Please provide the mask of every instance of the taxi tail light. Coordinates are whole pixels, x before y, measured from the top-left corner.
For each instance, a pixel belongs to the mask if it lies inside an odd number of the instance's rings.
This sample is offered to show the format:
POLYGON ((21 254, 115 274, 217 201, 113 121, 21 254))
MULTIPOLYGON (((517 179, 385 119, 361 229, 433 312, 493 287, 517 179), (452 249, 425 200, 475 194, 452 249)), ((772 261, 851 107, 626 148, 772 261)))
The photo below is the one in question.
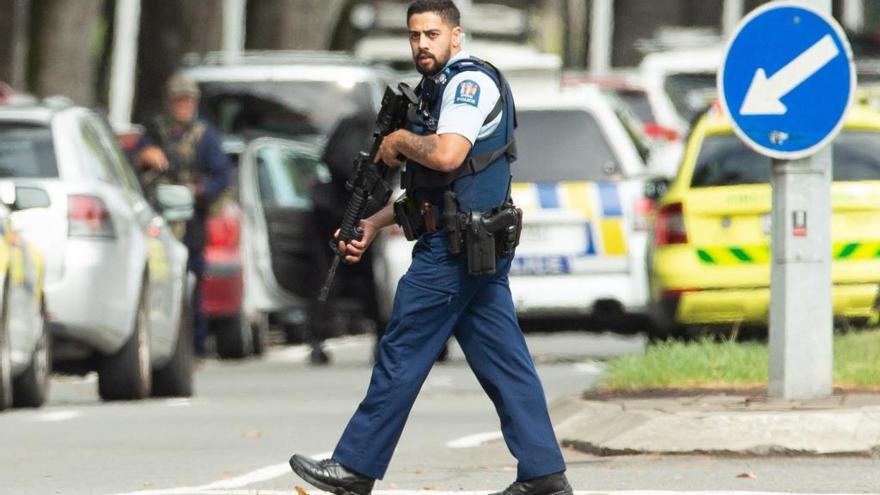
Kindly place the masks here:
POLYGON ((636 200, 633 211, 634 213, 634 221, 633 223, 635 231, 644 232, 649 231, 650 229, 656 206, 655 201, 649 198, 642 196, 636 200))
POLYGON ((70 237, 99 237, 110 238, 115 237, 115 232, 110 214, 103 200, 98 197, 87 195, 69 195, 68 200, 68 224, 70 237))
POLYGON ((659 208, 655 225, 655 245, 660 246, 674 244, 684 244, 688 242, 687 233, 685 229, 683 206, 681 203, 673 203, 659 208))
POLYGON ((240 234, 240 226, 237 218, 233 216, 224 215, 208 219, 206 223, 207 236, 208 240, 207 244, 212 247, 226 247, 233 248, 238 246, 240 234))

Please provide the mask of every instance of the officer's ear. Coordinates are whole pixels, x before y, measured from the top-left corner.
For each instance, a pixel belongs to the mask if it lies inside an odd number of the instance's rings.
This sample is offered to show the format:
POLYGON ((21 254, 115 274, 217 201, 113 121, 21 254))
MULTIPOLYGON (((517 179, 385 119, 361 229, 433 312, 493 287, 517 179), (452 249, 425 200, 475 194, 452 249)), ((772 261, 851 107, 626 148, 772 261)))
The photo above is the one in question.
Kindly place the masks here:
POLYGON ((461 47, 463 35, 463 29, 459 26, 457 26, 452 29, 452 46, 457 49, 461 47))

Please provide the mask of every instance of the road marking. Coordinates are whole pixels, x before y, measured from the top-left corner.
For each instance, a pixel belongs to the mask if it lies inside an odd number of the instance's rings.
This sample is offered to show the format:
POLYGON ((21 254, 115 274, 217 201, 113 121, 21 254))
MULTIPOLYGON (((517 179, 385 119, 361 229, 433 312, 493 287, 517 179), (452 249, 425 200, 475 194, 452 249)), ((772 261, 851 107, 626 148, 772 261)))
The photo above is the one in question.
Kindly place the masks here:
MULTIPOLYGON (((167 489, 120 493, 116 495, 223 495, 237 493, 242 493, 246 495, 253 495, 253 490, 235 491, 233 490, 257 483, 272 480, 287 474, 293 474, 289 463, 285 462, 264 467, 238 476, 217 481, 208 484, 192 487, 182 487, 167 489)), ((309 456, 315 459, 324 459, 332 456, 332 452, 323 452, 309 456)), ((260 494, 270 494, 272 491, 259 490, 260 494)), ((286 494, 295 492, 276 492, 286 494)), ((314 491, 318 493, 324 492, 314 491)))
POLYGON ((58 422, 73 419, 82 415, 82 413, 77 411, 62 411, 47 412, 35 416, 30 420, 37 422, 58 422))
POLYGON ((588 361, 574 364, 574 372, 581 374, 598 374, 604 372, 604 366, 600 363, 588 361))
MULTIPOLYGON (((709 491, 668 491, 658 490, 654 491, 648 490, 618 491, 576 490, 573 495, 856 495, 854 494, 824 494, 785 492, 728 491, 713 490, 709 491)), ((139 491, 124 495, 256 495, 297 495, 296 490, 214 490, 197 488, 186 491, 156 491, 139 491)), ((372 495, 487 495, 490 491, 445 491, 423 490, 374 490, 372 495)), ((328 492, 313 489, 309 486, 302 486, 311 495, 333 495, 328 492)))
POLYGON ((446 444, 447 447, 457 449, 478 447, 488 442, 504 438, 501 431, 494 431, 492 432, 488 432, 475 434, 459 438, 451 441, 446 444))
POLYGON ((164 404, 171 407, 187 407, 192 405, 192 400, 188 398, 175 398, 173 399, 167 399, 164 404))

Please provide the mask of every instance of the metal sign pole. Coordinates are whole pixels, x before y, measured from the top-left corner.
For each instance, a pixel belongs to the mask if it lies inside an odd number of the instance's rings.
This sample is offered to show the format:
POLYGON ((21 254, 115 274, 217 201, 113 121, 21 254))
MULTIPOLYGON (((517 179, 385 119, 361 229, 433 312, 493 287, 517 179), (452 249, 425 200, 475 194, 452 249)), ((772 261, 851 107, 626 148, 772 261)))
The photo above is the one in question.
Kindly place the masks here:
MULTIPOLYGON (((781 399, 804 399, 830 396, 833 390, 832 347, 833 318, 831 292, 831 202, 832 152, 830 145, 810 157, 798 160, 773 160, 772 185, 772 264, 771 277, 769 396, 781 399)), ((803 4, 830 15, 832 10, 831 0, 802 0, 803 4)))

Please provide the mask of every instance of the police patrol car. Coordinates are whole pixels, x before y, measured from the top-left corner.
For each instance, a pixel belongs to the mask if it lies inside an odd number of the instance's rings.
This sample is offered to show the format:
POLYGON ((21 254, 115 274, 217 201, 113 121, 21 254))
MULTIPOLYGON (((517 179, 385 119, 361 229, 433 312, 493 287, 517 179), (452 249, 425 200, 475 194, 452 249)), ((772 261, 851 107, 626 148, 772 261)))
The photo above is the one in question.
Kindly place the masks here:
POLYGON ((631 322, 621 317, 645 314, 648 296, 644 261, 650 205, 642 196, 646 171, 644 162, 615 109, 595 86, 583 85, 556 92, 537 91, 516 95, 519 125, 516 134, 519 157, 513 166, 512 195, 515 203, 524 210, 524 228, 511 271, 511 288, 519 317, 546 318, 591 316, 614 323, 631 322))
MULTIPOLYGON (((652 310, 664 334, 677 333, 685 328, 717 324, 768 324, 770 261, 771 164, 769 159, 750 150, 734 134, 728 117, 715 108, 700 119, 692 131, 678 175, 659 205, 649 258, 652 310)), ((860 324, 875 318, 880 274, 880 112, 858 104, 849 112, 841 135, 833 142, 832 237, 833 310, 836 320, 860 324)))

